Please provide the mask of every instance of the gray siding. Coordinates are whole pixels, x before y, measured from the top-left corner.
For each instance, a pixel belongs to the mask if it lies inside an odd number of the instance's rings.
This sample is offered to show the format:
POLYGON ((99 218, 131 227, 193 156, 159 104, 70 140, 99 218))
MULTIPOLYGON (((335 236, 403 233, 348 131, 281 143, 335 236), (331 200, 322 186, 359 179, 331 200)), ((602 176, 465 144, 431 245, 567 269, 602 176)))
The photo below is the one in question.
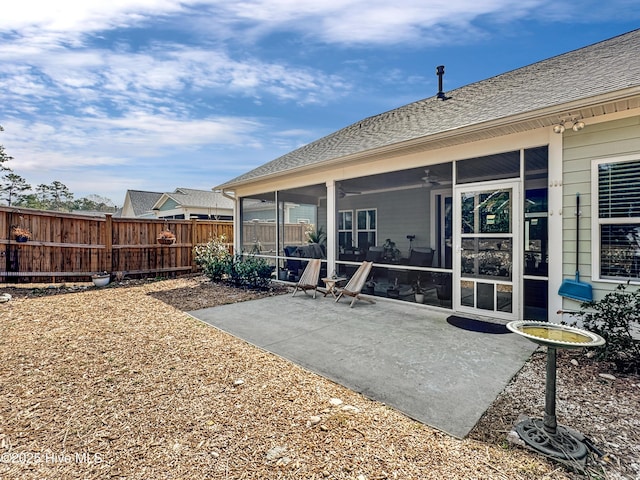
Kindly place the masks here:
POLYGON ((362 196, 355 195, 342 198, 338 203, 338 210, 351 210, 366 209, 377 208, 377 245, 382 245, 387 238, 395 242, 404 257, 408 256, 409 242, 406 237, 409 233, 416 236, 412 246, 417 247, 435 247, 430 244, 430 227, 429 223, 430 207, 430 190, 426 188, 418 188, 414 189, 394 191, 362 196))

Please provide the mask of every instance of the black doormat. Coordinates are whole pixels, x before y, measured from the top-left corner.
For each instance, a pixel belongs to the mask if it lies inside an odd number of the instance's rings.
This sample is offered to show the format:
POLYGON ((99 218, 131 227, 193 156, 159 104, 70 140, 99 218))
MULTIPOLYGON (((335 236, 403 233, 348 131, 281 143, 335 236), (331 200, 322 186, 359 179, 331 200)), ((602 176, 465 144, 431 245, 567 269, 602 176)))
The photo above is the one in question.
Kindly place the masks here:
POLYGON ((466 330, 492 334, 505 334, 510 332, 505 325, 492 323, 468 318, 461 317, 454 315, 447 317, 448 323, 456 327, 466 330))

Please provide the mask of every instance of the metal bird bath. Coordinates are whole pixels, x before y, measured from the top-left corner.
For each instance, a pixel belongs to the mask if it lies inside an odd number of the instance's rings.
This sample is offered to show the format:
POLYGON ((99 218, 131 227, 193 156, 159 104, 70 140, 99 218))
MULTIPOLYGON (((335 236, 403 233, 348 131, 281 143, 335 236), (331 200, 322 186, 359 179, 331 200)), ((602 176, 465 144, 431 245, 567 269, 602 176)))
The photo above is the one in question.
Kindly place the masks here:
POLYGON ((599 346, 604 345, 605 340, 598 335, 588 331, 563 325, 550 323, 524 320, 511 322, 506 325, 509 330, 547 348, 545 411, 543 420, 537 419, 528 419, 516 424, 516 430, 521 439, 527 444, 536 450, 548 456, 566 461, 583 460, 587 455, 588 451, 582 435, 556 423, 556 354, 558 348, 573 349, 599 346))

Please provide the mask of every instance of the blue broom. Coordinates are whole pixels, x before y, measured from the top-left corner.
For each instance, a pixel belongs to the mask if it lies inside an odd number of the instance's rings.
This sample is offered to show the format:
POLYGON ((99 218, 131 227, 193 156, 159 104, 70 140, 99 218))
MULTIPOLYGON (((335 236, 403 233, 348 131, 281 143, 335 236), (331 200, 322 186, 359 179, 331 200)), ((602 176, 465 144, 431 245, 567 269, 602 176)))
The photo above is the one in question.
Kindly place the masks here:
POLYGON ((576 265, 575 280, 565 279, 561 285, 558 292, 560 296, 583 302, 588 302, 593 300, 592 287, 591 285, 580 281, 579 264, 579 230, 580 208, 580 194, 576 192, 576 265))

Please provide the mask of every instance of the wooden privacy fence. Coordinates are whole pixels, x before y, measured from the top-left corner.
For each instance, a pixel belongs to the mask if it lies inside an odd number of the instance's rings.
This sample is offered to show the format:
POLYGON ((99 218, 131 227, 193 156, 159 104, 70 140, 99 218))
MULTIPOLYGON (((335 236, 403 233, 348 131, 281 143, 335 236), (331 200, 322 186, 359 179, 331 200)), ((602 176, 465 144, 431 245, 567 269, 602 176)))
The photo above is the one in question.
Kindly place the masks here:
MULTIPOLYGON (((249 221, 243 223, 243 251, 248 252, 267 254, 274 254, 282 249, 277 249, 277 231, 278 225, 274 222, 263 222, 249 221)), ((310 228, 309 224, 299 223, 288 223, 281 226, 280 233, 281 236, 280 241, 282 246, 292 245, 297 246, 308 244, 308 238, 307 233, 310 228)))
POLYGON ((145 276, 163 274, 177 275, 196 271, 193 255, 193 245, 209 242, 211 238, 223 236, 231 251, 233 243, 233 223, 229 221, 187 220, 166 220, 130 218, 114 218, 110 215, 97 217, 27 209, 0 207, 0 282, 39 282, 49 278, 53 283, 60 280, 87 281, 95 273, 106 271, 115 275, 145 276), (174 245, 161 245, 156 240, 158 233, 167 228, 177 236, 174 245), (32 236, 26 243, 17 242, 12 230, 15 225, 29 230, 32 236))

